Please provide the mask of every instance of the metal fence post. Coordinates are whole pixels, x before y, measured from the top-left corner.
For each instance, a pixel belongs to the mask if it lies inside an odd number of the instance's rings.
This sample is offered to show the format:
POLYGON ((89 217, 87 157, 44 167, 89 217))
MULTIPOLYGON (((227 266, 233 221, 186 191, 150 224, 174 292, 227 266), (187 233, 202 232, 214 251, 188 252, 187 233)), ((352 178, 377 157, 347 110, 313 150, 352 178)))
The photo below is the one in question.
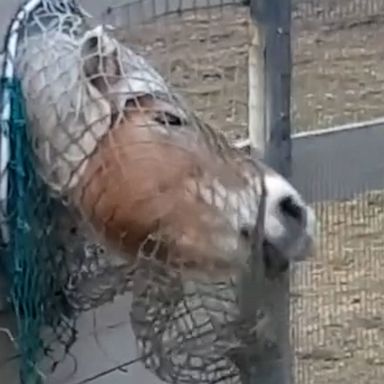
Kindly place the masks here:
POLYGON ((260 148, 269 163, 278 171, 288 178, 291 174, 290 103, 291 86, 290 88, 292 63, 291 56, 291 0, 251 0, 250 9, 253 23, 252 28, 251 45, 249 61, 250 72, 249 99, 250 108, 249 115, 249 131, 251 146, 260 148))
MULTIPOLYGON (((258 149, 262 153, 269 164, 280 173, 289 178, 291 174, 291 136, 290 123, 291 71, 292 67, 291 50, 291 0, 250 0, 250 6, 251 16, 253 21, 251 29, 251 43, 249 59, 249 133, 251 147, 258 149)), ((265 279, 263 292, 264 294, 263 303, 271 315, 276 341, 276 348, 267 352, 254 365, 244 380, 244 384, 289 384, 293 382, 291 364, 293 356, 290 345, 289 292, 289 273, 287 272, 273 280, 265 279)))

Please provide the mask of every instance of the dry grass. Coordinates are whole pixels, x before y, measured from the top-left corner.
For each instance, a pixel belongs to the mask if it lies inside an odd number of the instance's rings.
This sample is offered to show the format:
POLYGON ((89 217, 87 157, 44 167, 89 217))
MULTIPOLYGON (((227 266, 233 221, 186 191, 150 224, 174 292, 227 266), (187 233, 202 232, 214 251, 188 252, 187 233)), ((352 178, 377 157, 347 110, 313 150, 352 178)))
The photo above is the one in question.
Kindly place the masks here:
MULTIPOLYGON (((318 204, 316 208, 322 225, 319 254, 315 259, 298 266, 294 278, 293 310, 294 338, 297 351, 297 374, 299 383, 335 383, 378 384, 384 381, 384 193, 371 193, 351 201, 318 204)), ((123 36, 152 62, 181 92, 195 109, 217 128, 225 132, 230 140, 246 136, 247 116, 247 79, 248 15, 242 8, 228 8, 218 13, 197 13, 173 17, 130 31, 123 36)), ((300 15, 296 15, 294 26, 293 120, 296 131, 307 130, 382 116, 382 102, 384 90, 384 67, 381 63, 384 57, 384 21, 379 17, 369 17, 365 19, 349 19, 345 22, 322 25, 317 22, 304 22, 300 15)))

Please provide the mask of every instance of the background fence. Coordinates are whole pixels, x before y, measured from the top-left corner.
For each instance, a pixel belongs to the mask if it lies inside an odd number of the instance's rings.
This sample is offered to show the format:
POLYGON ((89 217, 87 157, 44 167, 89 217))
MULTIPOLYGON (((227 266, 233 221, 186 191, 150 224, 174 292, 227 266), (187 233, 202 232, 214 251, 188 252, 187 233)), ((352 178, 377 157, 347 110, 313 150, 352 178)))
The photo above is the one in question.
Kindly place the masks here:
POLYGON ((342 124, 347 125, 329 134, 318 135, 306 141, 307 161, 311 160, 310 151, 317 147, 321 157, 317 169, 311 168, 301 173, 311 187, 306 193, 321 196, 321 188, 329 188, 324 201, 315 203, 321 223, 321 252, 316 261, 300 266, 294 277, 292 294, 299 294, 292 301, 292 316, 294 325, 298 382, 335 383, 353 382, 366 383, 380 383, 384 377, 383 343, 384 337, 383 266, 384 218, 383 183, 384 163, 379 154, 383 147, 384 126, 380 120, 370 123, 365 120, 383 118, 382 105, 384 72, 381 63, 384 52, 380 42, 383 29, 384 3, 380 1, 297 1, 293 16, 294 77, 293 86, 293 126, 296 132, 330 128, 342 124), (308 173, 313 172, 313 179, 308 173))
MULTIPOLYGON (((384 378, 384 215, 384 124, 382 102, 384 90, 384 67, 381 63, 384 57, 384 0, 294 0, 292 14, 292 46, 293 50, 292 87, 292 129, 294 133, 292 155, 293 182, 315 206, 321 222, 320 252, 315 259, 300 264, 293 270, 291 289, 291 310, 292 338, 295 350, 295 381, 301 384, 382 383, 384 378), (336 127, 341 124, 348 124, 340 129, 336 127)), ((243 0, 139 0, 106 9, 102 20, 118 27, 117 34, 158 68, 204 118, 231 140, 245 139, 248 134, 248 64, 250 17, 243 0)), ((115 329, 125 330, 128 314, 122 311, 112 313, 107 307, 88 315, 79 326, 89 341, 74 348, 80 374, 65 383, 124 383, 138 378, 152 384, 152 377, 138 373, 136 364, 123 371, 121 356, 127 357, 127 345, 121 346, 121 338, 115 329), (96 375, 94 368, 85 369, 84 359, 100 362, 96 375), (110 370, 111 365, 119 368, 110 370)))
POLYGON ((293 125, 295 132, 332 127, 332 126, 382 117, 383 113, 381 105, 383 90, 384 71, 381 64, 384 51, 381 43, 384 30, 384 2, 379 0, 320 0, 314 1, 296 0, 293 12, 293 40, 294 62, 293 72, 294 76, 293 87, 293 125))

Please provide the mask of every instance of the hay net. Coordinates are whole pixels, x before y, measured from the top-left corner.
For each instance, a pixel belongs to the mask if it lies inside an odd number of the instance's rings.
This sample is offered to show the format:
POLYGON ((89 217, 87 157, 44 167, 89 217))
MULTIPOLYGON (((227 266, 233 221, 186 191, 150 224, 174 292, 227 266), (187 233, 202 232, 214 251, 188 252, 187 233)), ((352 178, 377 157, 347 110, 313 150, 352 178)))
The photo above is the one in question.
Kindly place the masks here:
POLYGON ((252 253, 259 255, 260 237, 252 232, 259 227, 259 207, 263 200, 263 169, 255 162, 229 147, 225 139, 199 120, 147 62, 108 34, 102 26, 91 29, 88 18, 74 1, 30 0, 22 6, 10 25, 7 38, 2 95, 1 181, 3 260, 10 287, 10 298, 18 320, 18 344, 23 356, 22 381, 38 380, 36 364, 42 356, 50 354, 51 342, 61 342, 66 354, 76 338, 75 320, 78 313, 94 308, 129 290, 133 296, 131 319, 140 354, 146 366, 167 382, 194 383, 239 382, 239 358, 253 343, 249 326, 240 321, 239 280, 252 253), (43 328, 50 330, 50 338, 40 336, 43 328))

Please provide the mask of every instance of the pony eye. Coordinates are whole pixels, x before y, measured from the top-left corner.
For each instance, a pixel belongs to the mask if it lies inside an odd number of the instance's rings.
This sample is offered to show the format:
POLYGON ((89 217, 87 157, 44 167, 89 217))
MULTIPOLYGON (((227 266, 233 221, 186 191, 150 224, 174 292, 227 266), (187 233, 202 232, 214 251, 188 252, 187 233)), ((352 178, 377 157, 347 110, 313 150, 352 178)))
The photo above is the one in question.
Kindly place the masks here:
POLYGON ((154 117, 154 121, 155 121, 162 125, 169 126, 179 126, 183 125, 183 121, 180 117, 175 115, 168 112, 158 112, 154 117))
POLYGON ((303 216, 303 210, 301 206, 297 204, 291 196, 287 196, 280 201, 279 204, 280 209, 283 214, 292 218, 293 218, 298 221, 302 220, 303 216))

